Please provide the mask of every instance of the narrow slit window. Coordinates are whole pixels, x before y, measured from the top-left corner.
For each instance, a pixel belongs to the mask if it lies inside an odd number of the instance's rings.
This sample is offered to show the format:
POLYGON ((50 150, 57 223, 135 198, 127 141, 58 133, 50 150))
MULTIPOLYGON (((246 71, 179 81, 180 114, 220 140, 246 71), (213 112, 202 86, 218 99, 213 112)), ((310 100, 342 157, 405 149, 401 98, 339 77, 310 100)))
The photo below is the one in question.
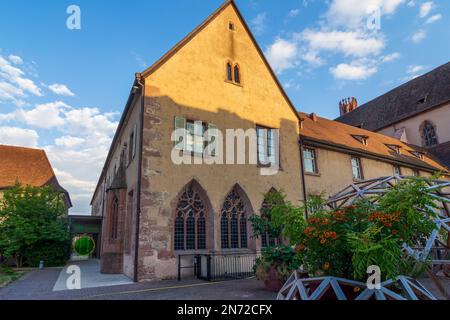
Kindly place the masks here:
POLYGON ((226 69, 227 75, 227 80, 229 81, 233 81, 232 67, 231 63, 227 63, 226 69))
POLYGON ((235 65, 234 70, 234 81, 239 84, 241 83, 240 71, 240 67, 237 65, 235 65))

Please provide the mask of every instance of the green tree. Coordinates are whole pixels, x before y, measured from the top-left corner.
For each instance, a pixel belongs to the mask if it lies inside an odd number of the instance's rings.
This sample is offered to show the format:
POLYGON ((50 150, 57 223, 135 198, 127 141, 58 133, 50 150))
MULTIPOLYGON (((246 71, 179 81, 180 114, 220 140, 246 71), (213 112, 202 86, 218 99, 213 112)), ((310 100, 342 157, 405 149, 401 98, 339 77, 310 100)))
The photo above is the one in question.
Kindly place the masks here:
POLYGON ((4 192, 3 198, 0 202, 0 254, 7 258, 14 259, 17 267, 22 267, 24 264, 34 266, 41 260, 45 260, 48 266, 63 264, 67 255, 67 251, 69 236, 67 225, 66 213, 66 209, 62 194, 53 190, 51 187, 42 187, 22 186, 18 181, 14 187, 4 192))

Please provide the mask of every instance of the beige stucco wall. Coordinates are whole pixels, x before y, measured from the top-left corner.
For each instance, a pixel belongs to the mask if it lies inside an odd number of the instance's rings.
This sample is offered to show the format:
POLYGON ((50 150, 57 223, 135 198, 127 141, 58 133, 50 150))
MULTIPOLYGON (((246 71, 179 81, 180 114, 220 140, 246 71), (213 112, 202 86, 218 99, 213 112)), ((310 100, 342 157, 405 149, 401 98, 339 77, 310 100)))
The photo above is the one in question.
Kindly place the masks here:
MULTIPOLYGON (((177 275, 177 266, 173 249, 173 226, 178 195, 189 182, 195 179, 205 191, 212 206, 210 213, 214 230, 214 237, 208 249, 220 251, 220 212, 226 196, 237 183, 244 190, 253 208, 247 215, 258 212, 263 200, 263 194, 269 191, 272 187, 285 190, 290 201, 297 204, 302 198, 298 141, 299 124, 296 114, 289 106, 236 15, 233 8, 230 6, 175 55, 146 80, 146 97, 142 198, 142 211, 140 223, 139 266, 139 280, 173 277, 177 275), (257 165, 174 165, 170 157, 173 144, 170 138, 173 130, 175 116, 216 124, 219 130, 232 129, 255 129, 256 124, 280 129, 281 161, 282 171, 273 176, 261 176, 257 165), (228 60, 239 64, 241 68, 242 86, 226 82, 225 66, 228 60), (235 32, 228 31, 228 24, 231 20, 235 25, 235 32)), ((249 245, 258 248, 258 242, 249 245)))
MULTIPOLYGON (((305 174, 306 189, 308 194, 318 195, 323 193, 327 197, 335 194, 342 190, 354 182, 352 174, 351 159, 352 155, 326 149, 315 148, 317 157, 319 175, 305 174)), ((381 177, 393 176, 393 164, 377 160, 366 158, 360 158, 361 162, 364 179, 371 179, 381 177)), ((400 166, 402 175, 412 176, 414 172, 411 167, 400 166)), ((431 177, 431 172, 419 171, 420 176, 425 177, 431 177)))
POLYGON ((395 131, 405 127, 406 130, 406 142, 417 145, 422 146, 422 138, 420 130, 422 124, 426 121, 433 123, 436 127, 439 143, 450 141, 450 103, 440 107, 436 108, 400 122, 396 123, 396 124, 380 130, 379 133, 393 137, 395 137, 395 131))

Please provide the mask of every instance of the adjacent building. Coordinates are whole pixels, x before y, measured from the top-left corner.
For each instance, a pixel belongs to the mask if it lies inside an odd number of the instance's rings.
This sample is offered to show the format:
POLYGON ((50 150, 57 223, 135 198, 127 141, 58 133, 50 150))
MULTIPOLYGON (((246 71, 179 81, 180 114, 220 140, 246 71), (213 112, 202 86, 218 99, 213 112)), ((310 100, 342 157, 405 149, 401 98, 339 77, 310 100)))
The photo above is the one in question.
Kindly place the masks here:
POLYGON ((72 205, 71 200, 68 192, 60 185, 44 150, 4 145, 0 145, 0 199, 4 191, 12 187, 18 182, 23 185, 27 185, 39 187, 46 186, 50 186, 64 195, 67 211, 72 205))
POLYGON ((309 114, 300 113, 302 120, 302 124, 300 132, 304 166, 304 177, 307 194, 323 195, 333 195, 355 182, 365 180, 396 175, 429 177, 438 172, 443 172, 448 179, 448 169, 437 160, 435 156, 424 150, 408 144, 394 138, 320 117, 315 114, 309 114))
POLYGON ((335 120, 340 122, 393 137, 409 144, 423 147, 425 151, 435 155, 448 166, 450 165, 450 62, 441 66, 396 88, 385 94, 359 107, 354 104, 355 100, 340 102, 341 117, 335 120))
POLYGON ((284 190, 289 201, 297 205, 311 193, 332 193, 356 179, 393 174, 395 165, 403 173, 426 175, 446 169, 425 154, 395 139, 336 123, 311 115, 299 114, 280 84, 234 2, 230 0, 225 3, 192 32, 147 70, 137 74, 105 164, 91 202, 93 216, 102 217, 101 271, 105 273, 123 273, 137 281, 172 278, 177 277, 180 265, 187 266, 192 257, 211 253, 234 254, 254 253, 268 243, 262 239, 253 239, 249 216, 258 213, 263 204, 264 194, 272 190, 284 190), (237 143, 220 145, 220 133, 227 130, 244 133, 244 145, 254 131, 257 143, 254 149, 250 145, 242 152, 237 149, 239 134, 230 139, 237 143), (222 157, 222 163, 210 161, 218 159, 221 148, 238 163, 230 164, 222 157), (184 152, 191 164, 179 163, 176 156, 184 152), (181 138, 175 133, 180 130, 185 133, 181 138), (359 160, 359 165, 352 166, 354 158, 359 160), (355 176, 357 166, 361 175, 355 176), (204 141, 205 131, 208 139, 204 141))

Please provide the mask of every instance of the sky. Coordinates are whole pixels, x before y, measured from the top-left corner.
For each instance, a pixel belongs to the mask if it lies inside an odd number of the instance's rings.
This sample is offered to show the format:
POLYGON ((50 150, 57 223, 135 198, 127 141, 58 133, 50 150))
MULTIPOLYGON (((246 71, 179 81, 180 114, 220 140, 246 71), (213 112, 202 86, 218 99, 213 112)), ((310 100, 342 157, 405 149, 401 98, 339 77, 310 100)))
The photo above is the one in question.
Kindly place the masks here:
MULTIPOLYGON (((221 4, 223 0, 174 0, 108 1, 104 0, 40 1, 17 0, 0 2, 0 144, 6 144, 41 148, 45 149, 61 185, 69 191, 74 205, 70 214, 90 214, 89 204, 121 114, 125 105, 136 72, 143 71, 199 24, 221 4), (67 8, 72 4, 80 8, 81 18, 80 29, 69 29, 67 8)), ((450 45, 450 0, 236 0, 253 33, 298 111, 318 114, 333 119, 339 116, 338 104, 341 99, 354 96, 363 104, 405 82, 449 61, 450 45)))

